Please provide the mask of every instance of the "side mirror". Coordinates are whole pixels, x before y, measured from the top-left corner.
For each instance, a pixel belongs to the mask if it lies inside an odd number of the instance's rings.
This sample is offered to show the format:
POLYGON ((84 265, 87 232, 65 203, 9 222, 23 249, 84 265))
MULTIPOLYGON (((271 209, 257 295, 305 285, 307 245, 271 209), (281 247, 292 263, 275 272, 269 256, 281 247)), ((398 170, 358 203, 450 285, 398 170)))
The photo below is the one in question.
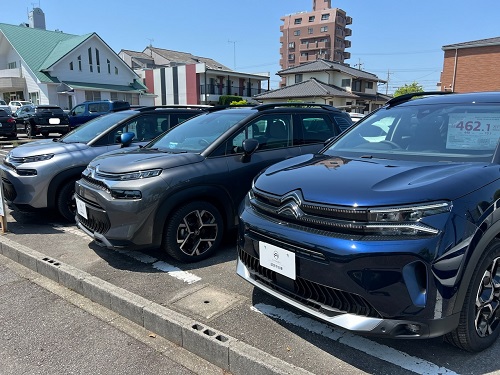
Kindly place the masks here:
POLYGON ((120 142, 122 145, 122 147, 126 147, 130 145, 135 137, 135 133, 131 132, 127 132, 120 135, 120 142))
POLYGON ((245 139, 242 143, 243 154, 241 158, 242 162, 248 162, 250 159, 252 154, 257 150, 259 146, 259 142, 255 139, 251 138, 249 139, 245 139))

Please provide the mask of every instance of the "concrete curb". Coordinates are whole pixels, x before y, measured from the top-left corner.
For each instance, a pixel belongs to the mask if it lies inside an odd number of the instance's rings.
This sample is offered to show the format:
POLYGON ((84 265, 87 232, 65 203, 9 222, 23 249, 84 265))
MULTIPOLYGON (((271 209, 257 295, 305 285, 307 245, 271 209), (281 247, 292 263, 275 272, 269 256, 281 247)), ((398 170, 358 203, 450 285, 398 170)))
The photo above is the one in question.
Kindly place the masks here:
POLYGON ((223 369, 235 375, 245 375, 249 374, 258 375, 284 374, 303 375, 312 373, 290 364, 263 351, 167 308, 89 274, 76 268, 49 257, 37 251, 17 243, 5 237, 0 236, 0 254, 72 290, 172 342, 223 369))

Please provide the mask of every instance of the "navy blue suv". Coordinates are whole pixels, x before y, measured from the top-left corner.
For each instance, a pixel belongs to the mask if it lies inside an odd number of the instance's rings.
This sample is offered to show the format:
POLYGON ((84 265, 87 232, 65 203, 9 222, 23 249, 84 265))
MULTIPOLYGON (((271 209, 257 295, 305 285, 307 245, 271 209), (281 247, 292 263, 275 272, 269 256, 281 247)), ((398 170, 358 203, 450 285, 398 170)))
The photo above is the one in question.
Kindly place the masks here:
POLYGON ((498 144, 500 133, 500 92, 438 95, 443 93, 419 93, 396 97, 343 133, 318 153, 295 157, 269 167, 257 176, 240 210, 237 273, 258 288, 322 320, 357 333, 400 338, 424 338, 444 336, 447 342, 469 351, 480 351, 492 345, 500 333, 500 152, 498 144))

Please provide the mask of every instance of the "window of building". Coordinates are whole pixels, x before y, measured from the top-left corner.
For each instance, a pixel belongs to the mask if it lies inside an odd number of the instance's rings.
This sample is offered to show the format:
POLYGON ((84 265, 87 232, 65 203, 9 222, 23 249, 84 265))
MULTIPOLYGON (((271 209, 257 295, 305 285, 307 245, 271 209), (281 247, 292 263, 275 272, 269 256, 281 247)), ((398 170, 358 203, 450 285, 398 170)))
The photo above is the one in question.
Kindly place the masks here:
POLYGON ((294 30, 294 36, 300 36, 300 30, 296 30, 295 32, 294 30))
POLYGON ((308 29, 308 34, 313 34, 313 29, 314 28, 310 27, 308 29))
POLYGON ((15 62, 10 62, 9 64, 8 62, 8 67, 6 68, 11 69, 15 69, 17 67, 17 63, 15 62))
POLYGON ((366 82, 366 88, 371 89, 373 89, 373 82, 366 82))
POLYGON ((88 48, 88 59, 90 72, 93 72, 93 65, 92 56, 92 52, 91 48, 88 48))
POLYGON ((111 66, 110 61, 108 58, 107 61, 108 74, 111 74, 111 66))
POLYGON ((314 22, 315 18, 315 16, 309 16, 309 22, 314 22))
POLYGON ((303 81, 303 74, 296 74, 295 77, 295 83, 299 83, 303 81))
POLYGON ((288 47, 292 49, 293 48, 295 48, 295 42, 289 42, 288 47))
POLYGON ((115 72, 115 75, 118 75, 118 68, 116 67, 114 68, 115 72))
POLYGON ((294 20, 294 24, 301 24, 302 20, 302 18, 298 18, 294 20))
POLYGON ((288 60, 290 61, 294 61, 295 59, 295 55, 293 54, 289 54, 288 56, 288 60))
POLYGON ((323 32, 328 32, 328 26, 324 26, 320 28, 320 31, 323 32))
POLYGON ((324 14, 321 16, 321 20, 328 20, 330 16, 330 14, 324 14))
POLYGON ((82 61, 81 56, 79 56, 77 57, 78 63, 79 71, 82 71, 82 61))
POLYGON ((349 78, 347 79, 342 79, 341 83, 341 87, 350 87, 351 83, 351 79, 349 78))
POLYGON ((101 100, 101 92, 99 91, 85 91, 85 100, 88 101, 92 101, 101 100))
POLYGON ((96 62, 97 68, 97 72, 100 73, 100 59, 99 50, 97 49, 95 50, 96 56, 96 62))
POLYGON ((352 85, 352 91, 355 91, 360 92, 361 90, 361 81, 359 80, 353 80, 352 85))
POLYGON ((70 62, 69 64, 69 68, 70 70, 74 70, 73 62, 70 62))

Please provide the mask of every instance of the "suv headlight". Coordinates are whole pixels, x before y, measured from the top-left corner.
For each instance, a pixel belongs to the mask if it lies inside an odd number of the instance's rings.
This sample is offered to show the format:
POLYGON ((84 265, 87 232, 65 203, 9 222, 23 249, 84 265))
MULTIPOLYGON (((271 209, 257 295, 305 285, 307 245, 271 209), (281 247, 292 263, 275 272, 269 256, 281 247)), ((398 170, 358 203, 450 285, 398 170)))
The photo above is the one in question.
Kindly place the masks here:
POLYGON ((439 230, 430 226, 420 222, 422 218, 429 216, 450 212, 452 207, 451 202, 438 202, 429 204, 377 209, 368 209, 368 219, 370 223, 366 225, 366 229, 382 235, 416 235, 423 234, 434 235, 439 233, 439 230))
POLYGON ((44 154, 31 156, 25 157, 17 157, 11 156, 9 153, 9 158, 11 162, 20 163, 27 163, 43 161, 48 160, 54 157, 54 154, 44 154))
POLYGON ((121 174, 116 175, 117 178, 122 181, 141 179, 159 176, 162 173, 162 169, 153 169, 149 170, 139 171, 121 174))

